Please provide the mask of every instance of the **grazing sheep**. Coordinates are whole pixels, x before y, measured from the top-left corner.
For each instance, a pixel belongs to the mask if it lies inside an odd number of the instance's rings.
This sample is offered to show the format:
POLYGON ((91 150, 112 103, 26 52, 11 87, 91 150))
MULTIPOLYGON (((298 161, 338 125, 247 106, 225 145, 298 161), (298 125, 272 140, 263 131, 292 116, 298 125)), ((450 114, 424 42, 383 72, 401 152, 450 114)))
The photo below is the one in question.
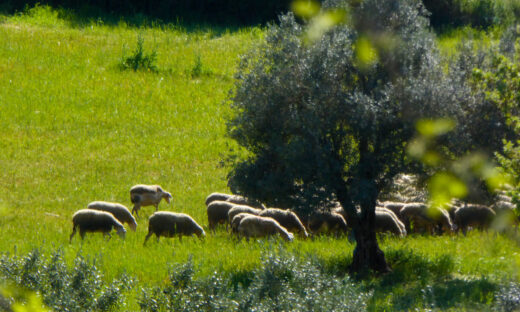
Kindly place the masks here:
POLYGON ((293 241, 294 235, 288 231, 275 220, 273 218, 250 215, 243 217, 239 224, 238 229, 239 234, 249 239, 249 237, 263 237, 270 236, 278 234, 284 239, 288 241, 293 241))
POLYGON ((380 204, 382 205, 381 206, 391 211, 398 217, 400 217, 400 211, 405 204, 406 206, 406 203, 398 202, 384 202, 380 204))
POLYGON ((376 209, 375 214, 375 232, 389 232, 401 236, 405 236, 407 233, 403 223, 399 221, 399 220, 392 211, 382 208, 384 209, 376 209))
POLYGON ((152 234, 156 235, 158 242, 160 236, 171 237, 178 235, 180 240, 182 240, 182 235, 190 236, 195 234, 200 238, 205 236, 205 233, 201 226, 196 223, 189 215, 182 213, 176 213, 164 211, 157 211, 149 217, 149 225, 148 232, 143 245, 145 245, 147 241, 152 234))
POLYGON ((257 209, 249 206, 243 205, 234 205, 228 212, 228 222, 231 224, 234 217, 235 216, 240 213, 248 213, 253 215, 257 215, 262 211, 261 209, 257 209))
POLYGON ((341 233, 345 233, 348 231, 346 222, 342 215, 338 213, 332 212, 316 212, 309 216, 308 221, 308 228, 310 232, 314 235, 325 233, 335 233, 337 236, 341 233))
POLYGON ((308 237, 308 233, 300 220, 297 215, 293 212, 289 210, 280 209, 276 208, 269 208, 260 211, 259 216, 266 217, 270 217, 274 219, 281 225, 285 228, 290 231, 298 232, 302 237, 308 237))
POLYGON ((238 227, 241 221, 244 217, 245 217, 253 215, 249 213, 240 213, 236 215, 232 218, 232 219, 230 227, 231 227, 231 232, 236 234, 237 232, 238 234, 238 227))
POLYGON ((405 205, 400 211, 400 215, 406 227, 407 231, 411 231, 410 224, 414 223, 414 232, 423 232, 432 234, 436 227, 440 226, 443 231, 447 231, 454 232, 454 227, 449 214, 445 209, 433 207, 428 208, 426 204, 422 203, 411 203, 405 205))
POLYGON ((208 206, 211 202, 216 201, 225 201, 235 195, 233 195, 222 193, 214 192, 207 196, 205 202, 206 206, 208 206))
POLYGON ((225 200, 232 203, 233 203, 237 205, 244 205, 260 209, 265 209, 266 207, 261 203, 256 200, 248 198, 238 195, 233 195, 227 199, 225 200))
POLYGON ((236 205, 232 203, 224 201, 217 200, 211 202, 207 207, 208 224, 210 229, 214 229, 218 223, 228 223, 228 211, 236 205))
POLYGON ((475 227, 482 230, 489 228, 494 219, 496 215, 494 211, 490 208, 486 206, 475 204, 468 204, 463 206, 456 209, 454 213, 455 216, 454 221, 457 227, 457 231, 461 229, 464 235, 465 235, 469 227, 475 227))
POLYGON ((153 205, 158 211, 158 205, 163 198, 165 199, 167 203, 170 203, 172 196, 169 192, 164 191, 159 185, 143 185, 139 184, 141 185, 136 185, 131 188, 130 193, 131 201, 134 205, 132 212, 133 215, 135 211, 136 216, 138 216, 138 212, 142 206, 146 206, 153 205))
POLYGON ((101 232, 105 235, 108 235, 110 238, 110 231, 115 228, 119 236, 124 239, 126 231, 123 226, 112 214, 107 212, 89 209, 83 209, 77 211, 72 218, 73 226, 73 230, 70 236, 69 243, 71 243, 72 239, 75 234, 78 227, 79 227, 80 235, 83 241, 86 232, 101 232))
POLYGON ((376 206, 376 212, 381 212, 385 213, 389 215, 394 219, 396 224, 397 224, 401 231, 405 236, 407 233, 406 228, 404 224, 401 220, 392 210, 382 207, 380 207, 376 206))
POLYGON ((116 219, 122 223, 127 223, 132 231, 136 231, 137 224, 135 219, 128 209, 128 208, 121 204, 102 201, 95 201, 88 204, 87 208, 101 211, 105 211, 111 213, 116 219))

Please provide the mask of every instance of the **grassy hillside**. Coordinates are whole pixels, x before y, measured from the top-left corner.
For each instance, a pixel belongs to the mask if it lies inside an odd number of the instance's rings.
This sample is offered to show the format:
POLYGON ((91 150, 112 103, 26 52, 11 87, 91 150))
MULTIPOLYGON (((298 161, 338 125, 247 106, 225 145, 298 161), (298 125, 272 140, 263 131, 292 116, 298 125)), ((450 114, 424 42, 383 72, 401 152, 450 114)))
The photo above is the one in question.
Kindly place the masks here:
MULTIPOLYGON (((198 277, 208 276, 216 271, 237 276, 245 276, 261 263, 261 255, 279 246, 302 259, 314 255, 329 273, 344 275, 354 247, 346 238, 321 238, 288 244, 276 241, 233 241, 224 230, 208 234, 204 241, 195 238, 151 240, 144 249, 142 244, 147 231, 147 218, 153 211, 152 207, 143 207, 137 233, 128 231, 125 242, 115 236, 107 242, 100 234, 88 235, 82 244, 78 236, 69 244, 72 214, 94 200, 116 201, 131 207, 128 189, 136 183, 159 184, 174 195, 173 206, 161 202, 160 209, 189 213, 205 228, 207 224, 204 198, 213 191, 226 191, 226 169, 220 165, 228 149, 236 147, 225 135, 225 120, 230 111, 226 98, 233 85, 233 75, 239 56, 261 40, 263 30, 255 28, 225 31, 185 29, 177 26, 131 27, 122 22, 117 26, 106 26, 100 21, 79 27, 46 7, 38 7, 23 15, 0 16, 0 132, 0 253, 21 257, 38 247, 46 256, 59 249, 70 266, 78 254, 97 264, 107 282, 125 273, 139 282, 131 291, 126 309, 138 310, 137 298, 140 288, 165 285, 171 265, 185 262, 192 255, 198 277), (120 70, 121 58, 131 56, 136 47, 138 35, 143 37, 145 53, 157 52, 157 72, 120 70)), ((507 281, 517 282, 520 259, 517 243, 505 236, 485 233, 474 233, 467 236, 422 237, 412 236, 402 239, 384 237, 381 245, 394 269, 388 277, 365 280, 363 284, 373 295, 370 307, 374 310, 425 307, 433 300, 437 303, 447 302, 443 309, 493 303, 493 293, 488 291, 507 281), (436 295, 422 292, 429 287, 437 291, 436 295), (493 287, 487 288, 480 286, 488 282, 493 287)))

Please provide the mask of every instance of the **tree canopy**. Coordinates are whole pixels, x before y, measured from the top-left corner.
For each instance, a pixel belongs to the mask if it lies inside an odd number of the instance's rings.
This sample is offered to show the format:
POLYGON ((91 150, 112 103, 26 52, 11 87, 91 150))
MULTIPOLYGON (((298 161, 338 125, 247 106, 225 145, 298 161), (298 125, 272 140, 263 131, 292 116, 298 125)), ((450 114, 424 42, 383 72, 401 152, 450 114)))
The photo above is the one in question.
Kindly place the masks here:
POLYGON ((307 24, 298 22, 291 13, 280 17, 280 23, 269 27, 264 45, 244 58, 237 76, 236 90, 232 96, 232 107, 236 113, 228 125, 228 134, 249 152, 249 156, 237 162, 229 175, 229 185, 233 191, 259 199, 271 205, 294 208, 302 212, 323 208, 335 200, 339 201, 348 215, 348 222, 354 228, 357 244, 354 260, 354 268, 367 266, 377 270, 388 269, 377 245, 373 228, 375 205, 379 193, 397 173, 415 171, 420 172, 423 167, 406 156, 406 145, 414 135, 416 122, 423 119, 451 118, 457 125, 454 132, 440 138, 444 152, 448 155, 461 155, 477 147, 490 143, 485 139, 501 133, 499 123, 491 123, 486 138, 475 136, 471 124, 478 112, 484 112, 495 118, 500 115, 498 110, 477 93, 472 92, 466 81, 466 71, 453 68, 448 73, 442 65, 433 35, 430 31, 426 12, 420 1, 389 0, 383 1, 367 0, 357 7, 348 7, 344 0, 324 3, 324 9, 345 9, 351 13, 349 21, 333 28, 315 41, 306 41, 307 24))

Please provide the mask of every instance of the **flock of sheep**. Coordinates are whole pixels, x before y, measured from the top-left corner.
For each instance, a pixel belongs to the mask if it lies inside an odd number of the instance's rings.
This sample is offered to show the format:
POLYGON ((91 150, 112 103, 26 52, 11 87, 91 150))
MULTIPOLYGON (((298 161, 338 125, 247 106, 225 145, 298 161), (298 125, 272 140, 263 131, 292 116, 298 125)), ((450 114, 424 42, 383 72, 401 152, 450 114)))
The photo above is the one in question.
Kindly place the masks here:
MULTIPOLYGON (((293 241, 295 232, 302 238, 309 237, 309 231, 312 235, 323 234, 331 234, 340 235, 349 231, 348 219, 344 210, 339 204, 331 212, 315 212, 302 221, 293 211, 275 208, 267 208, 261 203, 241 196, 221 193, 213 193, 206 197, 206 202, 209 229, 214 231, 218 224, 224 224, 235 234, 241 237, 263 237, 277 235, 288 241, 293 241)), ((505 195, 498 195, 498 201, 490 207, 476 204, 455 203, 446 209, 429 207, 424 203, 378 202, 375 213, 375 232, 387 232, 402 236, 412 232, 434 234, 438 233, 463 231, 464 235, 469 228, 487 229, 498 220, 502 224, 518 224, 511 198, 505 195)), ((173 196, 157 185, 134 185, 130 191, 130 198, 134 206, 131 213, 124 205, 100 201, 91 202, 86 208, 78 211, 73 215, 73 230, 69 241, 71 242, 78 228, 82 240, 87 232, 101 232, 109 236, 113 228, 123 239, 127 231, 122 224, 126 223, 135 232, 137 224, 133 214, 137 216, 141 207, 153 205, 157 209, 149 218, 149 226, 144 245, 154 233, 158 241, 160 236, 170 237, 188 235, 205 236, 205 230, 188 214, 157 210, 162 198, 169 203, 173 196)))

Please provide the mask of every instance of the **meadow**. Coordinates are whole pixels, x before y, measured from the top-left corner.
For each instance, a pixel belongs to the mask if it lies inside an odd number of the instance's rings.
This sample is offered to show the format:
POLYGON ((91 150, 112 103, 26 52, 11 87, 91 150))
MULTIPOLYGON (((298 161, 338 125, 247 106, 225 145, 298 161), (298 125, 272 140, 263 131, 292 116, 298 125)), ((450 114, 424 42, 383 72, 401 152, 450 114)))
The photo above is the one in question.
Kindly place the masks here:
MULTIPOLYGON (((0 223, 0 253, 7 258, 20 258, 35 250, 47 256, 59 251, 69 267, 80 256, 95 264, 106 283, 125 274, 135 281, 121 310, 139 310, 138 299, 143 287, 165 287, 171 267, 192 259, 195 269, 195 278, 204 278, 216 272, 233 277, 238 283, 246 281, 254 270, 261 266, 263 254, 282 250, 301 259, 316 258, 324 272, 336 276, 345 276, 354 246, 348 239, 327 237, 283 243, 276 240, 236 241, 223 229, 208 233, 204 241, 196 238, 150 240, 146 247, 142 246, 147 230, 147 217, 153 213, 154 207, 142 207, 136 233, 129 231, 124 242, 115 235, 108 241, 100 234, 88 235, 83 243, 77 235, 69 245, 72 214, 94 200, 115 201, 130 207, 129 189, 134 183, 158 184, 173 194, 173 206, 162 202, 158 209, 189 213, 202 227, 208 227, 204 200, 212 191, 228 192, 225 160, 229 150, 238 148, 225 134, 227 119, 231 113, 227 96, 233 87, 233 75, 240 56, 262 40, 264 29, 258 28, 226 29, 163 24, 131 25, 124 22, 107 23, 102 20, 78 23, 70 16, 44 6, 38 6, 21 14, 0 16, 0 223), (136 49, 138 38, 142 38, 145 53, 156 52, 156 70, 123 70, 120 64, 136 49)), ((359 284, 372 294, 368 308, 375 311, 392 310, 400 307, 425 309, 432 300, 438 309, 467 310, 482 305, 490 309, 494 302, 494 292, 507 283, 519 283, 520 256, 517 241, 509 236, 490 233, 473 233, 468 235, 432 237, 410 236, 404 239, 382 236, 381 245, 395 271, 383 277, 373 276, 359 280, 359 284)), ((444 38, 444 45, 452 47, 452 38, 444 38)))

